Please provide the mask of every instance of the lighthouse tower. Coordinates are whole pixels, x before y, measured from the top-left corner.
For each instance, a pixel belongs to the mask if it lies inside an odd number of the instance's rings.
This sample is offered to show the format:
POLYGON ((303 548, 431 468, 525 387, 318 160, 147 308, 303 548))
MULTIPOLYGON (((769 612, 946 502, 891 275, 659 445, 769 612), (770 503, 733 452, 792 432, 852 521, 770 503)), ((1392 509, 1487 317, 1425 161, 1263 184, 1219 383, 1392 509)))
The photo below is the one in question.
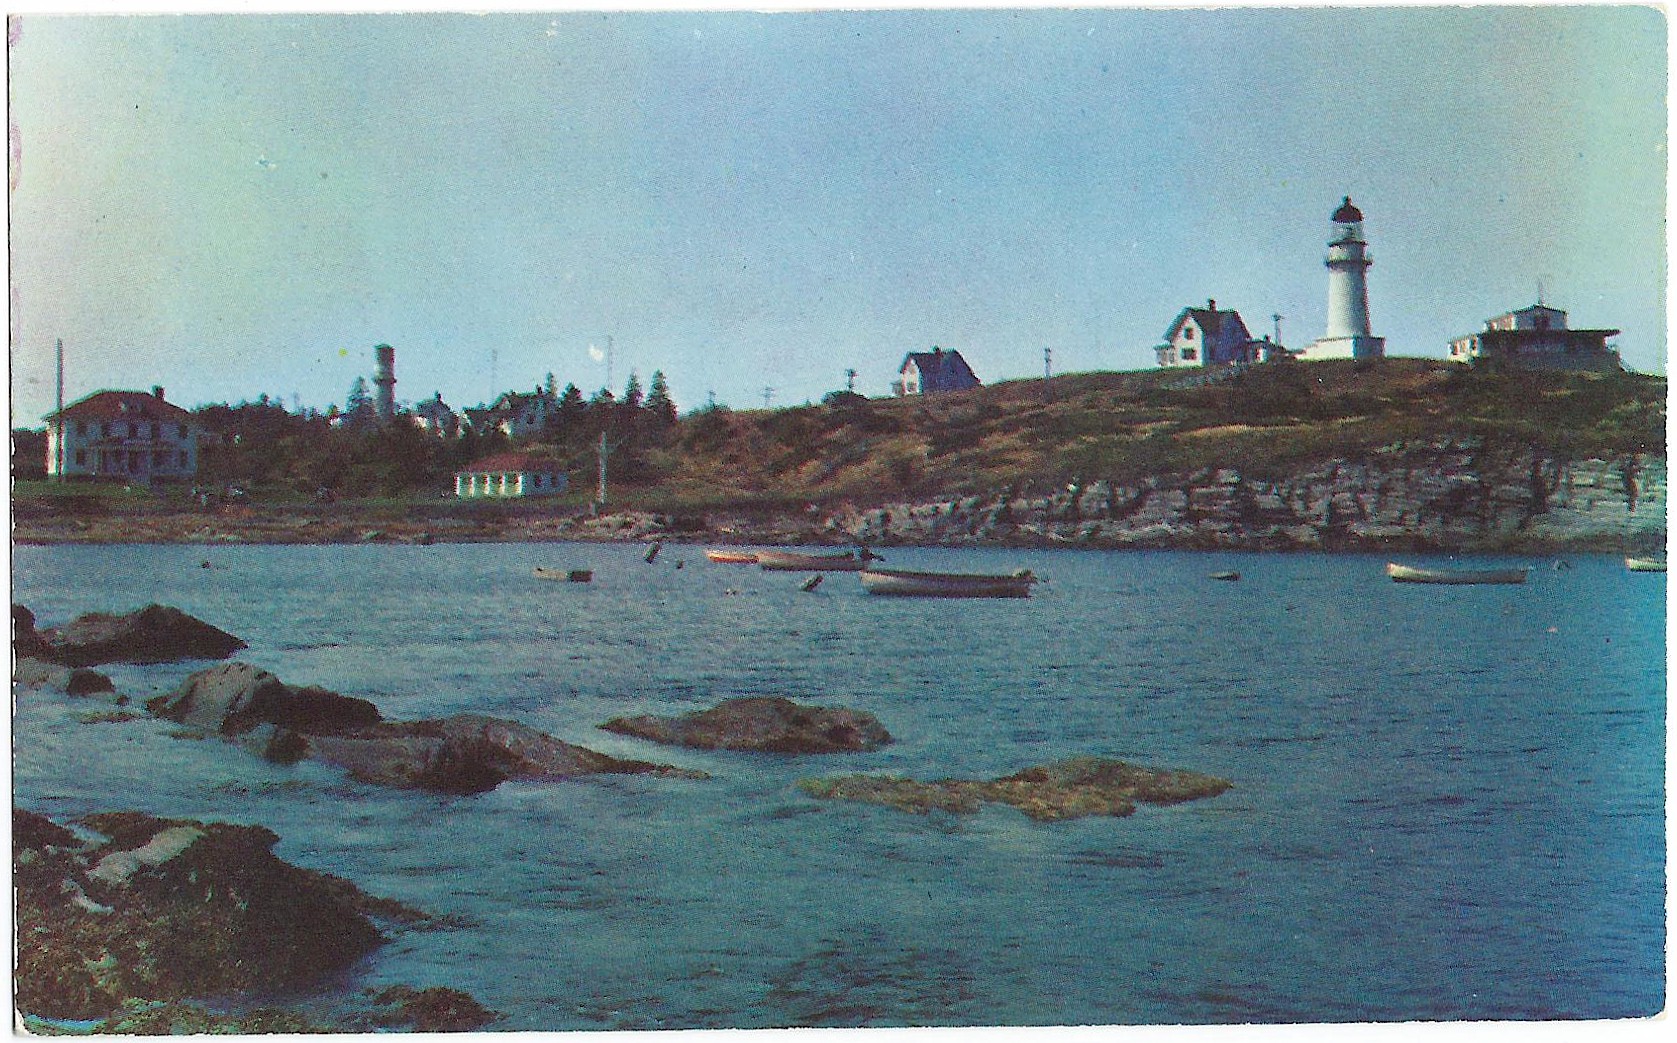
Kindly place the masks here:
POLYGON ((375 404, 376 414, 380 422, 387 422, 394 418, 395 412, 394 390, 396 382, 394 371, 394 348, 387 344, 375 345, 375 362, 376 366, 374 382, 376 389, 375 404))
POLYGON ((1371 335, 1367 296, 1366 272, 1371 263, 1362 231, 1363 215, 1347 195, 1333 214, 1326 266, 1329 270, 1327 327, 1324 336, 1302 350, 1300 357, 1306 360, 1343 358, 1366 359, 1384 357, 1384 339, 1371 335))

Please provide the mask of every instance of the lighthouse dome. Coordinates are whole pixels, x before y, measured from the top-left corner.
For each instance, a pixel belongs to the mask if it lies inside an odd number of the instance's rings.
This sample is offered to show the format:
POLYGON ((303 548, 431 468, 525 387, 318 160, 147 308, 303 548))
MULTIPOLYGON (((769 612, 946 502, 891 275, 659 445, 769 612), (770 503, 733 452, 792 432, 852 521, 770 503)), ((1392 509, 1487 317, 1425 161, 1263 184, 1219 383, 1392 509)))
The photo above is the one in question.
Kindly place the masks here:
POLYGON ((1360 210, 1352 204, 1350 197, 1345 196, 1341 205, 1332 215, 1333 222, 1343 224, 1359 223, 1364 219, 1360 210))

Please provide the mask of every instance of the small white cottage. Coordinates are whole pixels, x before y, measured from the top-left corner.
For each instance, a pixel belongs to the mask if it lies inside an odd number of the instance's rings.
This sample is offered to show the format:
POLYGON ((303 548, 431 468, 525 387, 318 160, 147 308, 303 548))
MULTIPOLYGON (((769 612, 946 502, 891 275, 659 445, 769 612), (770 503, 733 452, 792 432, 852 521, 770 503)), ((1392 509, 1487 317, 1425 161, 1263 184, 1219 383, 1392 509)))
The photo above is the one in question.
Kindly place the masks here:
POLYGON ((559 495, 568 489, 568 479, 556 460, 527 453, 503 453, 475 461, 455 474, 456 495, 461 498, 496 498, 559 495))

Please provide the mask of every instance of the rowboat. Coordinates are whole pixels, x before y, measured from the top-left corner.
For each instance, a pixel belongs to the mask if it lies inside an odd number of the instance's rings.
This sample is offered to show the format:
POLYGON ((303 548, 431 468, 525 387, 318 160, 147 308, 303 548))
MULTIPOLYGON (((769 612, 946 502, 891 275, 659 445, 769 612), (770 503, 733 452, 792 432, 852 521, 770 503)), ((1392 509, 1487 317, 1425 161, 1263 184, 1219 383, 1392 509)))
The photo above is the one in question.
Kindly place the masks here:
POLYGON ((832 554, 812 554, 776 551, 759 551, 756 556, 761 569, 784 571, 859 571, 865 567, 865 562, 859 559, 851 552, 832 554))
POLYGON ((575 583, 590 583, 592 578, 592 571, 577 569, 569 570, 545 568, 538 566, 533 568, 533 573, 536 578, 575 583))
POLYGON ((728 551, 717 550, 707 550, 704 555, 712 562, 726 564, 756 564, 758 560, 758 554, 754 552, 728 551))
POLYGON ((1658 572, 1663 573, 1667 571, 1667 564, 1665 560, 1627 557, 1625 561, 1626 567, 1629 571, 1638 572, 1658 572))
POLYGON ((1241 574, 1237 571, 1220 571, 1208 574, 1209 579, 1221 581, 1238 581, 1241 574))
POLYGON ((1395 582, 1443 584, 1520 584, 1525 582, 1529 569, 1525 568, 1507 569, 1423 569, 1388 563, 1386 570, 1390 578, 1395 582))
POLYGON ((938 597, 1029 598, 1031 586, 1040 581, 1027 569, 1010 574, 958 574, 879 569, 863 569, 859 577, 863 587, 869 594, 903 596, 938 597))

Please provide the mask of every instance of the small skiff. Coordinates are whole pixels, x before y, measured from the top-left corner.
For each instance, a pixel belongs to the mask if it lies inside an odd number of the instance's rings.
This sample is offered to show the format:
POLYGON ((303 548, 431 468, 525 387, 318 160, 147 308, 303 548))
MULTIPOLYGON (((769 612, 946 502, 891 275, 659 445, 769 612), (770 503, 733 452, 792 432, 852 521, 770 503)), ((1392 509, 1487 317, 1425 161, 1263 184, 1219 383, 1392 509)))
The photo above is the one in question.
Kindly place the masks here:
POLYGON ((709 561, 724 564, 758 564, 758 554, 753 552, 714 550, 708 550, 704 552, 709 561))
POLYGON ((545 568, 538 566, 533 568, 533 574, 537 578, 566 582, 581 583, 590 583, 592 578, 592 571, 577 569, 569 570, 545 568))
POLYGON ((782 571, 859 571, 865 567, 865 562, 859 559, 851 552, 835 554, 815 554, 775 551, 759 551, 756 556, 757 562, 762 569, 782 571))
POLYGON ((960 598, 1025 598, 1030 596, 1031 586, 1040 581, 1027 569, 1003 575, 936 573, 904 570, 864 569, 858 577, 867 593, 879 595, 960 598))
POLYGON ((1385 570, 1394 582, 1443 584, 1520 584, 1525 582, 1529 569, 1525 568, 1505 569, 1429 569, 1409 567, 1389 562, 1385 570))
POLYGON ((1665 560, 1658 559, 1636 558, 1625 558, 1626 567, 1629 571, 1638 572, 1656 572, 1663 573, 1667 571, 1667 564, 1665 560))

